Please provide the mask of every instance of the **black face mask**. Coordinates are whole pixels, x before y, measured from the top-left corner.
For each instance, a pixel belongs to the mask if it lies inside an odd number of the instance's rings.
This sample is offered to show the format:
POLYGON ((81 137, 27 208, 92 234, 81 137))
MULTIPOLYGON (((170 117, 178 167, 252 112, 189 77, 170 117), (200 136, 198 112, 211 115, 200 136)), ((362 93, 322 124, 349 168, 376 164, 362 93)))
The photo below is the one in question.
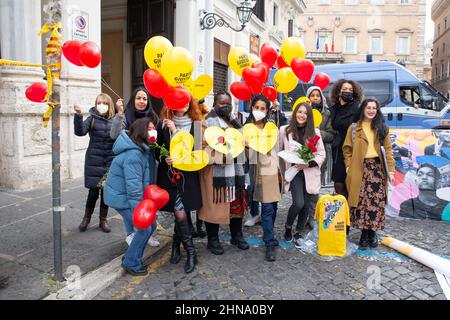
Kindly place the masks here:
POLYGON ((322 111, 323 105, 322 107, 322 103, 319 103, 313 102, 311 106, 313 109, 318 109, 316 110, 322 111))
POLYGON ((232 106, 230 105, 224 105, 217 109, 216 107, 216 112, 218 115, 219 116, 223 118, 229 118, 232 110, 232 106))
POLYGON ((348 102, 346 103, 351 102, 354 100, 354 96, 352 92, 342 92, 340 95, 343 101, 348 102))

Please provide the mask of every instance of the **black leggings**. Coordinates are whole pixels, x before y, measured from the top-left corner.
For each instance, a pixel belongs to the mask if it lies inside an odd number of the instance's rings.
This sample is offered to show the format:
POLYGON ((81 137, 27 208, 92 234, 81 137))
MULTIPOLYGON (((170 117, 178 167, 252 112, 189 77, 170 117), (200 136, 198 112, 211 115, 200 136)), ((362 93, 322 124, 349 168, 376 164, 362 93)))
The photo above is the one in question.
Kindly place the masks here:
POLYGON ((100 194, 101 203, 100 201, 100 207, 104 209, 108 209, 108 206, 104 203, 103 190, 98 188, 92 188, 90 189, 89 190, 88 197, 86 203, 86 208, 91 208, 91 209, 95 208, 97 200, 99 197, 100 194))
POLYGON ((296 229, 297 233, 303 231, 308 220, 308 216, 311 215, 317 201, 318 196, 307 193, 306 188, 305 179, 303 170, 300 170, 290 184, 290 189, 292 197, 292 204, 289 209, 288 212, 286 224, 286 228, 292 228, 296 218, 298 217, 296 229))

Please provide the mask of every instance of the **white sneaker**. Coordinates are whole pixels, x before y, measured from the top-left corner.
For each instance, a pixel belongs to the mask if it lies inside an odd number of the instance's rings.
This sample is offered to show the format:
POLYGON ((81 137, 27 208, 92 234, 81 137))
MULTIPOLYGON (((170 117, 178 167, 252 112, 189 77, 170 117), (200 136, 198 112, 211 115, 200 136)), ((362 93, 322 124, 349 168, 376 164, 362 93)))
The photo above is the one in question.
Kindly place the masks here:
POLYGON ((257 223, 260 222, 260 215, 258 215, 254 217, 250 216, 246 221, 244 224, 244 226, 248 227, 253 226, 257 223))
POLYGON ((156 239, 156 236, 151 236, 147 244, 150 246, 155 247, 156 247, 160 246, 160 242, 156 239))
POLYGON ((129 247, 134 237, 135 233, 132 233, 126 237, 126 242, 128 245, 129 247))

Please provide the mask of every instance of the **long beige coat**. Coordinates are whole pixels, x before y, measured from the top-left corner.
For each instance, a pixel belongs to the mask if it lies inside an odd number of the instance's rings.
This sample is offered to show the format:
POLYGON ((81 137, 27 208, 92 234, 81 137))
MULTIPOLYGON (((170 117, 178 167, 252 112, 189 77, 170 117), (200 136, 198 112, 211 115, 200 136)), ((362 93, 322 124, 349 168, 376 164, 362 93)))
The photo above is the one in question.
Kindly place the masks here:
MULTIPOLYGON (((364 133, 361 122, 358 122, 355 129, 354 144, 352 141, 352 126, 349 126, 343 148, 343 152, 345 164, 347 171, 346 184, 349 195, 348 200, 349 207, 358 207, 359 194, 363 177, 363 165, 368 146, 368 141, 367 137, 364 133)), ((392 151, 392 145, 388 134, 384 140, 383 146, 385 147, 388 168, 388 172, 394 173, 395 167, 392 151)), ((382 163, 383 163, 381 150, 381 146, 377 138, 375 139, 374 146, 377 153, 382 163)), ((386 172, 386 169, 383 164, 383 170, 386 172)), ((386 195, 388 186, 386 182, 386 195)))
POLYGON ((280 184, 279 177, 280 170, 279 169, 279 159, 277 153, 277 148, 273 148, 267 155, 258 154, 258 161, 256 166, 255 175, 255 188, 253 194, 253 201, 264 203, 270 203, 277 202, 281 200, 280 184))

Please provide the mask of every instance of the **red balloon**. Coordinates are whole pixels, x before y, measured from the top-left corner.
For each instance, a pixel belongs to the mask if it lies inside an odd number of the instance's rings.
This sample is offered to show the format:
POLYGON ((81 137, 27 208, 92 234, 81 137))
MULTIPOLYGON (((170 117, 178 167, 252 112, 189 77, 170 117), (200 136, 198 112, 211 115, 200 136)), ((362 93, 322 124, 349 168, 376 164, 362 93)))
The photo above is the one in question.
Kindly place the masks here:
POLYGON ((311 60, 307 59, 295 58, 291 61, 291 67, 296 76, 301 80, 301 81, 306 83, 310 81, 312 76, 314 72, 314 64, 311 60))
POLYGON ((270 69, 268 65, 266 63, 260 62, 256 62, 251 66, 254 68, 264 68, 265 70, 265 74, 263 82, 263 84, 267 82, 269 78, 270 73, 270 69))
POLYGON ((146 229, 151 226, 154 222, 156 218, 156 214, 157 210, 155 203, 151 200, 142 200, 135 208, 133 212, 133 224, 139 229, 146 229))
POLYGON ((144 73, 143 77, 144 85, 151 95, 157 98, 163 98, 165 94, 165 92, 169 89, 169 85, 161 74, 156 70, 152 69, 147 69, 144 73))
POLYGON ((66 59, 73 64, 77 66, 84 66, 81 62, 79 57, 79 53, 82 42, 81 42, 77 40, 70 40, 72 41, 67 41, 63 44, 62 48, 62 52, 66 59))
POLYGON ((284 60, 281 54, 278 56, 277 63, 277 68, 280 69, 287 67, 289 67, 289 66, 284 60))
POLYGON ((230 90, 233 95, 238 99, 243 101, 247 101, 251 99, 252 95, 251 89, 250 88, 247 83, 236 81, 238 82, 233 82, 230 87, 230 90))
POLYGON ((163 99, 164 104, 170 109, 175 110, 177 110, 185 108, 187 104, 189 104, 191 97, 190 93, 184 88, 180 86, 181 87, 169 87, 169 89, 167 89, 163 99))
POLYGON ((82 64, 90 68, 94 68, 98 66, 100 64, 101 60, 101 53, 100 49, 96 43, 91 41, 86 41, 80 46, 79 53, 79 59, 82 64))
POLYGON ((266 65, 262 63, 253 68, 248 67, 244 69, 242 74, 243 78, 248 85, 251 90, 252 94, 257 94, 261 93, 261 91, 266 79, 268 69, 267 65, 266 65))
POLYGON ((270 45, 266 43, 264 43, 261 48, 260 51, 260 55, 262 62, 264 62, 269 68, 269 69, 273 67, 273 66, 277 60, 278 56, 278 53, 275 48, 270 45))
POLYGON ((277 99, 277 92, 275 88, 271 86, 267 86, 263 88, 262 93, 265 96, 271 101, 275 101, 273 100, 277 99))
POLYGON ((167 191, 163 189, 162 189, 156 185, 150 185, 145 188, 144 193, 144 199, 152 200, 155 204, 158 210, 162 208, 168 203, 169 199, 169 195, 167 191))
POLYGON ((323 90, 329 85, 331 81, 328 75, 325 73, 319 72, 321 73, 317 73, 314 80, 314 84, 319 87, 323 90))
POLYGON ((47 86, 43 83, 34 83, 26 89, 25 94, 25 95, 30 101, 39 103, 44 102, 44 100, 47 94, 47 86))

